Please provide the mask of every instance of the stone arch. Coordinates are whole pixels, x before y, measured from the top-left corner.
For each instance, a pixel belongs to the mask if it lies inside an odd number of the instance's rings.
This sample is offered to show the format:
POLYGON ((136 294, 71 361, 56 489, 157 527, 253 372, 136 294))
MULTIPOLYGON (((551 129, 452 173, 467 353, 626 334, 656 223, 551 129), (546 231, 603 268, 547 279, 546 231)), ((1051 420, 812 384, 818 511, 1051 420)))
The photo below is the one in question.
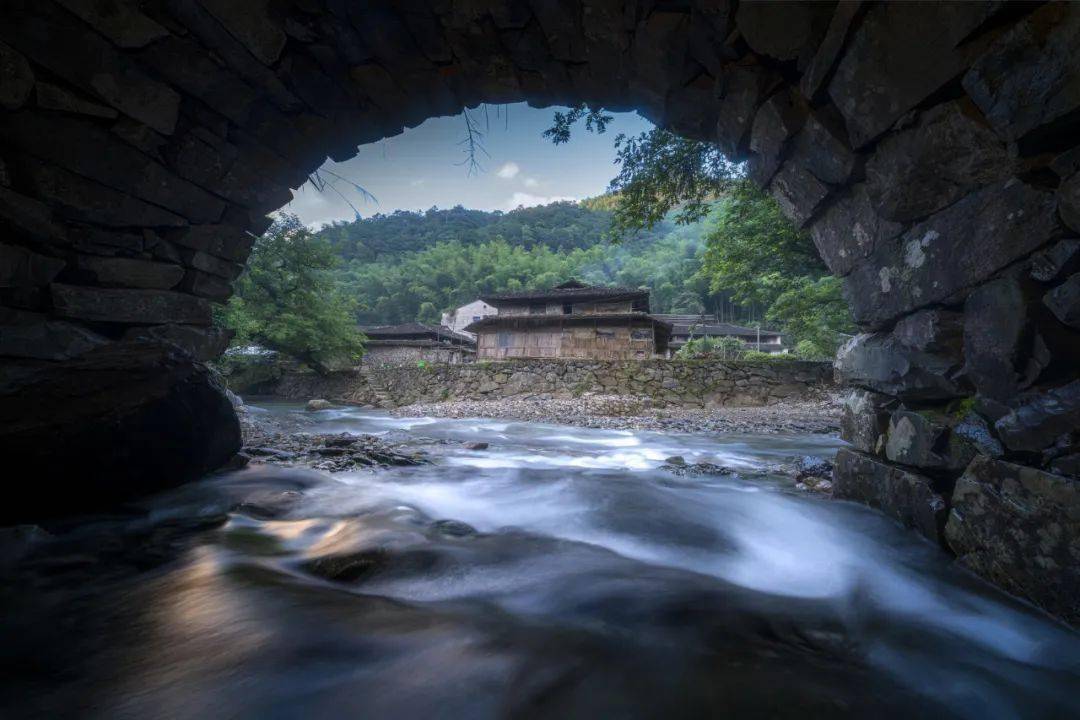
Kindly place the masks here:
POLYGON ((221 351, 224 341, 210 326, 210 303, 226 299, 258 232, 327 156, 343 161, 361 144, 481 102, 579 103, 637 111, 677 133, 718 143, 810 233, 828 266, 841 277, 862 333, 842 351, 837 372, 854 386, 843 431, 854 448, 840 454, 838 485, 845 494, 879 506, 953 549, 971 566, 1066 617, 1078 616, 1077 493, 1080 411, 1080 155, 1074 147, 1080 100, 1080 8, 1074 4, 795 2, 564 0, 420 0, 351 3, 338 0, 115 0, 8 0, 0 10, 0 353, 4 368, 3 444, 58 474, 87 462, 95 469, 87 496, 112 499, 182 481, 221 463, 238 443, 231 411, 199 363, 221 351), (1012 548, 1013 565, 1001 571, 999 537, 1007 526, 1026 536, 1053 522, 1067 529, 1051 549, 1012 548), (1035 575, 1049 562, 1065 569, 1051 590, 1035 575), (1005 494, 1034 510, 1023 518, 1008 509, 1005 494))

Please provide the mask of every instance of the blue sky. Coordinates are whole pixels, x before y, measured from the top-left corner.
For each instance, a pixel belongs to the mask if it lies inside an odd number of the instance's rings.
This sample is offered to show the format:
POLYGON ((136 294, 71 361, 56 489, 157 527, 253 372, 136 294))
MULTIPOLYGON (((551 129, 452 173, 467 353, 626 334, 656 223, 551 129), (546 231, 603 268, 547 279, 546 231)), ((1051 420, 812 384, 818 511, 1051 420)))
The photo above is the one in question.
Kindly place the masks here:
MULTIPOLYGON (((509 210, 516 207, 543 204, 560 199, 579 199, 602 194, 615 173, 613 140, 618 133, 636 134, 653 126, 632 112, 616 114, 605 135, 588 134, 581 124, 567 144, 555 146, 541 135, 551 124, 556 108, 534 109, 522 103, 508 106, 489 106, 486 124, 482 110, 469 111, 484 132, 482 142, 489 156, 479 156, 484 171, 469 175, 461 142, 466 133, 463 115, 430 119, 418 127, 382 141, 361 147, 356 157, 344 163, 328 162, 324 167, 366 188, 379 202, 365 202, 357 191, 339 180, 334 185, 366 216, 398 210, 425 210, 433 206, 448 208, 456 205, 485 210, 509 210)), ((351 220, 355 214, 346 202, 330 189, 320 193, 309 184, 294 192, 294 200, 284 209, 297 214, 304 223, 314 226, 335 220, 351 220)))

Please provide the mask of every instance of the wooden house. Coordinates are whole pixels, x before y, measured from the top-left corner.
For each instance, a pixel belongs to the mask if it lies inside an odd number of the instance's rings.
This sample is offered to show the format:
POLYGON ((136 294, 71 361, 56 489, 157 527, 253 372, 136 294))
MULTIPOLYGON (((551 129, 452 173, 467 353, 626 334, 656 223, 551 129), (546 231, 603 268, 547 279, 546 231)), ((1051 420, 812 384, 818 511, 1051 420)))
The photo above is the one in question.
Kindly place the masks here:
POLYGON ((571 280, 548 290, 486 295, 480 299, 497 308, 497 312, 472 323, 464 329, 477 335, 477 358, 481 360, 500 360, 518 358, 573 358, 607 360, 645 359, 665 356, 671 325, 649 315, 649 290, 586 285, 571 280))

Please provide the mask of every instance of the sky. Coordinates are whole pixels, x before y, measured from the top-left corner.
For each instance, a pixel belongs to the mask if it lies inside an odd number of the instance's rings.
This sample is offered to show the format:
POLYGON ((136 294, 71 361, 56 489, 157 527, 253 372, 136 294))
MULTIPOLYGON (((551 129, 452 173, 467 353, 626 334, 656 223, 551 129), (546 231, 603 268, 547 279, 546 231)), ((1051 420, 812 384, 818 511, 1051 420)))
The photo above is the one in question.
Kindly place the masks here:
MULTIPOLYGON (((578 200, 602 194, 616 173, 614 139, 619 132, 634 135, 651 128, 652 124, 633 113, 617 113, 603 136, 587 132, 580 122, 568 143, 557 147, 541 135, 551 125, 554 112, 565 108, 534 109, 523 103, 506 106, 488 106, 486 120, 482 109, 469 112, 482 131, 482 144, 487 153, 478 156, 482 170, 470 174, 462 141, 467 133, 463 115, 434 118, 395 137, 360 147, 357 156, 343 163, 328 162, 323 167, 365 188, 378 202, 367 200, 347 183, 323 174, 353 204, 363 217, 400 210, 425 210, 435 206, 446 209, 457 205, 483 210, 511 210, 517 207, 545 204, 562 199, 578 200)), ((336 220, 353 220, 354 212, 347 202, 330 188, 320 192, 309 183, 294 192, 294 199, 283 210, 297 214, 304 223, 314 227, 336 220)))

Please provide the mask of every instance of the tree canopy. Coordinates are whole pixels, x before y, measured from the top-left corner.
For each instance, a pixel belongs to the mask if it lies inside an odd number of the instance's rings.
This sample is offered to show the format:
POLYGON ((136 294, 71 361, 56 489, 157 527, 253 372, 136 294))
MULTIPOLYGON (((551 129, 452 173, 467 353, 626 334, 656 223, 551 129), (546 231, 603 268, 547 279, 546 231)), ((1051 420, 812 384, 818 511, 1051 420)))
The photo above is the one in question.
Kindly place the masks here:
POLYGON ((323 371, 342 361, 354 361, 362 353, 364 337, 355 324, 356 300, 347 292, 335 274, 340 262, 333 248, 327 241, 308 230, 295 215, 283 214, 267 232, 255 243, 245 272, 237 281, 234 295, 220 313, 220 322, 236 332, 236 341, 256 343, 283 352, 323 371))

